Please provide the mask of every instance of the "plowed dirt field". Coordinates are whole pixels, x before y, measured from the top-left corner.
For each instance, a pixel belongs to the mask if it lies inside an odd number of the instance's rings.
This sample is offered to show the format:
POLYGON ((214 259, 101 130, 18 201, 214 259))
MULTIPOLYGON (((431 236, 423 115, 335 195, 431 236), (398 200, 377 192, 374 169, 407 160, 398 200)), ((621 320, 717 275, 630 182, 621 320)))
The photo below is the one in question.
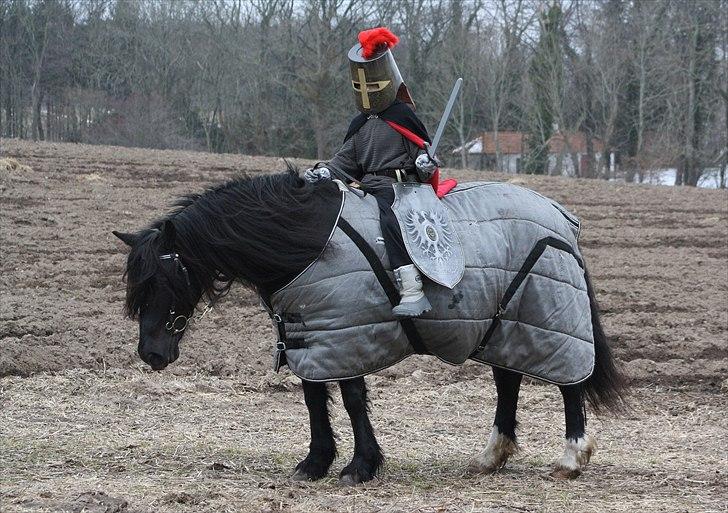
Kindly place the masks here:
POLYGON ((328 480, 310 484, 293 483, 287 477, 306 452, 309 430, 299 382, 287 373, 272 373, 273 334, 268 319, 251 293, 238 288, 184 337, 181 358, 161 374, 147 370, 136 355, 137 326, 122 318, 124 248, 110 230, 132 231, 164 212, 175 197, 230 178, 237 173, 266 173, 284 170, 283 159, 0 140, 0 494, 0 511, 610 511, 727 511, 728 497, 728 259, 728 191, 616 184, 601 181, 450 171, 459 180, 511 180, 559 201, 583 220, 581 245, 590 269, 615 354, 632 381, 632 411, 621 418, 590 418, 589 428, 601 445, 584 475, 572 482, 550 480, 547 467, 562 451, 563 410, 557 388, 532 382, 524 386, 519 410, 521 451, 500 474, 475 478, 462 475, 469 456, 484 446, 492 421, 495 393, 488 368, 472 364, 453 368, 426 357, 414 357, 369 379, 372 390, 372 420, 389 461, 378 481, 352 489, 338 488, 335 477, 351 455, 352 439, 340 401, 334 407, 340 454, 328 480))

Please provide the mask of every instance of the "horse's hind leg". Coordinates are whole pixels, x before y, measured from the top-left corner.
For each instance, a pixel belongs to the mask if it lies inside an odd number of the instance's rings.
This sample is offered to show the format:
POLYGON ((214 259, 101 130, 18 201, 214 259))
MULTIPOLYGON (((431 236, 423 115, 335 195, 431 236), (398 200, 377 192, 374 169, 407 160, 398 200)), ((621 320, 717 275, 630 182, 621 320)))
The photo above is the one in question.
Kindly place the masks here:
POLYGON ((364 378, 356 378, 350 380, 340 381, 339 383, 345 408, 350 418, 354 435, 354 456, 352 460, 342 471, 340 477, 340 484, 351 485, 371 480, 377 473, 383 462, 383 455, 374 434, 368 415, 367 390, 364 378))
POLYGON ((591 457, 596 448, 596 438, 585 434, 586 420, 584 398, 581 385, 559 386, 563 397, 565 410, 566 440, 564 453, 557 461, 551 476, 559 478, 574 478, 579 476, 591 457))
POLYGON ((297 466, 292 478, 298 480, 317 480, 326 475, 336 455, 336 449, 334 437, 330 422, 327 402, 329 397, 325 383, 310 382, 303 380, 303 386, 305 401, 309 414, 311 437, 311 442, 309 448, 309 454, 297 466))
POLYGON ((469 473, 491 473, 497 471, 505 465, 509 457, 518 450, 515 431, 517 423, 516 415, 518 396, 522 375, 514 372, 493 367, 493 371, 497 392, 497 404, 494 424, 485 451, 472 458, 467 467, 469 473))

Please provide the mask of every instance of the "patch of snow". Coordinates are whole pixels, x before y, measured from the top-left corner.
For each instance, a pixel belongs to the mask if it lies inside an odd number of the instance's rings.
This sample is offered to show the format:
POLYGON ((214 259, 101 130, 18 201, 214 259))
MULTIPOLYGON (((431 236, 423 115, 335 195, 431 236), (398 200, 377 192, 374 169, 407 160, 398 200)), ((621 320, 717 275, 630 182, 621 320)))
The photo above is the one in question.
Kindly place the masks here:
MULTIPOLYGON (((677 170, 676 168, 666 168, 646 171, 641 183, 657 185, 675 186, 677 170)), ((697 186, 701 188, 716 189, 720 187, 720 170, 717 168, 711 168, 704 171, 698 182, 697 186)), ((640 183, 638 176, 635 176, 634 183, 640 183)))
POLYGON ((698 181, 698 187, 716 189, 720 188, 720 168, 712 168, 705 171, 704 172, 698 181))
POLYGON ((634 180, 635 183, 641 183, 655 185, 661 185, 674 186, 676 181, 676 176, 677 170, 674 168, 660 169, 645 171, 642 182, 639 181, 639 176, 635 175, 634 180))
MULTIPOLYGON (((482 138, 478 138, 467 142, 464 146, 466 151, 470 154, 477 154, 482 153, 483 148, 482 147, 482 138)), ((459 146, 451 152, 454 154, 459 154, 462 152, 463 146, 459 146)))

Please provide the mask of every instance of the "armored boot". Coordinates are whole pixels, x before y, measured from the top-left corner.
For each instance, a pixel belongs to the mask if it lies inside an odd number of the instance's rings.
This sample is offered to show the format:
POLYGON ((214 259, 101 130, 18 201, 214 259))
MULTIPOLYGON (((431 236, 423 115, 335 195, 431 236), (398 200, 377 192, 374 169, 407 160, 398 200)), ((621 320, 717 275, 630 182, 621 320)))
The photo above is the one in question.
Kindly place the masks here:
POLYGON ((417 317, 431 309, 431 304, 423 292, 422 287, 422 279, 419 271, 412 263, 398 268, 393 271, 399 288, 401 297, 400 304, 396 306, 392 309, 393 314, 397 317, 403 318, 408 317, 417 317))

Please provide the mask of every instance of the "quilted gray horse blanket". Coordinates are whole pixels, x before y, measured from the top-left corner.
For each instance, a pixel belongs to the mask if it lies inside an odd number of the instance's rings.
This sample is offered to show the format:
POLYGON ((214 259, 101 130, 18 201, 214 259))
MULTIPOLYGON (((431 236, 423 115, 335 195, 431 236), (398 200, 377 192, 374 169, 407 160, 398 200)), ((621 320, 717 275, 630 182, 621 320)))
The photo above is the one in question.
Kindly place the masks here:
POLYGON ((462 280, 452 289, 425 280, 425 291, 434 308, 420 318, 398 322, 390 311, 398 299, 381 234, 376 201, 371 195, 360 196, 343 188, 340 216, 320 257, 288 284, 270 296, 270 306, 278 336, 278 364, 286 363, 293 373, 306 380, 325 381, 357 377, 384 369, 415 353, 431 354, 450 364, 460 365, 469 358, 560 385, 575 384, 590 377, 594 363, 594 346, 589 299, 581 254, 578 249, 579 221, 562 206, 530 190, 512 184, 478 182, 461 184, 443 199, 463 247, 466 269, 462 280))

